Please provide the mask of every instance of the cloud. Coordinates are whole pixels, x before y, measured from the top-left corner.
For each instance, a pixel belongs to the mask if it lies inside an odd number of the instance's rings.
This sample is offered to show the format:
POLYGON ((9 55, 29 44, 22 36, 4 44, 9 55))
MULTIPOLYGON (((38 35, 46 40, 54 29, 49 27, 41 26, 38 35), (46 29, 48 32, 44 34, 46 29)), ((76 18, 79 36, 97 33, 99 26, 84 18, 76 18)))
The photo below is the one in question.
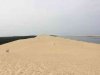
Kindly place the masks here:
POLYGON ((99 22, 100 16, 100 1, 98 0, 0 0, 0 36, 7 36, 12 35, 10 36, 17 35, 22 35, 39 34, 51 34, 68 35, 88 35, 90 34, 95 35, 100 34, 100 30, 99 28, 100 20, 99 22))

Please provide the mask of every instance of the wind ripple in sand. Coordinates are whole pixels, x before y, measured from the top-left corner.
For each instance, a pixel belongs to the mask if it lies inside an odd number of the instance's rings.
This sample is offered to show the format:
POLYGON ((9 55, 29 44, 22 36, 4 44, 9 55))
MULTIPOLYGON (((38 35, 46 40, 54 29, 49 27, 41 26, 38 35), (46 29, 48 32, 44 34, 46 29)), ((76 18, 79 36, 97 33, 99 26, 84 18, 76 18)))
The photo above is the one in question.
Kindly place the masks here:
POLYGON ((32 62, 34 63, 26 62, 28 63, 19 61, 17 62, 12 63, 4 62, 0 62, 0 75, 100 75, 100 71, 96 72, 97 71, 92 71, 91 66, 92 65, 88 66, 85 66, 85 69, 87 67, 88 68, 87 71, 82 70, 80 69, 82 68, 78 69, 79 67, 76 65, 66 63, 68 64, 66 65, 65 65, 62 63, 57 62, 59 63, 55 62, 57 63, 53 62, 49 63, 51 62, 41 62, 43 63, 39 62, 32 62))
POLYGON ((46 68, 48 67, 43 64, 39 63, 24 63, 20 62, 22 63, 19 62, 14 65, 15 64, 9 64, 6 62, 0 62, 0 75, 76 75, 72 72, 73 73, 62 70, 63 69, 65 68, 58 68, 58 70, 56 66, 56 68, 54 67, 55 68, 54 71, 52 67, 52 70, 48 68, 46 68))

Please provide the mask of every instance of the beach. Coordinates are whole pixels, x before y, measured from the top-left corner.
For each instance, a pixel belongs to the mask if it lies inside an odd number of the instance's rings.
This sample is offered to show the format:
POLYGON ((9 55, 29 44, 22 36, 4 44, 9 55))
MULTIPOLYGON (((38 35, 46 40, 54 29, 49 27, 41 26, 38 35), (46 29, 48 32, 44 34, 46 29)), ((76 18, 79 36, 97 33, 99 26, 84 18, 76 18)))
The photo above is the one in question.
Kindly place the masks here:
POLYGON ((25 39, 21 40, 14 41, 6 44, 0 45, 0 75, 100 75, 100 44, 97 44, 80 41, 72 40, 60 37, 50 36, 45 35, 41 35, 34 38, 25 39))

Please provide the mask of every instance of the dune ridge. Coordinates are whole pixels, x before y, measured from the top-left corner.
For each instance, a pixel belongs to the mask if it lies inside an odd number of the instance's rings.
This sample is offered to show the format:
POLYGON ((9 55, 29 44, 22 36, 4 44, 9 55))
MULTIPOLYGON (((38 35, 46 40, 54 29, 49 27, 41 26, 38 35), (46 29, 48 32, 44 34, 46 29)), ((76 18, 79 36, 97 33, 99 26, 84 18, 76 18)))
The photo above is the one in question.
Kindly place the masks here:
POLYGON ((46 35, 46 36, 43 35, 42 37, 41 35, 34 38, 27 39, 21 40, 19 40, 2 45, 0 45, 0 75, 100 75, 100 44, 96 44, 79 41, 72 40, 59 37, 49 36, 46 35))

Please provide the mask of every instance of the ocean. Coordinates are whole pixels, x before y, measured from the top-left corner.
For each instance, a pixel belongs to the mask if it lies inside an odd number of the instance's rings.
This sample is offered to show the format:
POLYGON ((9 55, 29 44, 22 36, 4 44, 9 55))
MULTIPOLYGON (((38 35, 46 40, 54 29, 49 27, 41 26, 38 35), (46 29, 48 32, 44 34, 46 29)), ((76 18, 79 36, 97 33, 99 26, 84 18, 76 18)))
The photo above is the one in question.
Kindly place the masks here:
POLYGON ((100 44, 100 36, 62 36, 65 38, 76 40, 81 41, 93 43, 100 44))

